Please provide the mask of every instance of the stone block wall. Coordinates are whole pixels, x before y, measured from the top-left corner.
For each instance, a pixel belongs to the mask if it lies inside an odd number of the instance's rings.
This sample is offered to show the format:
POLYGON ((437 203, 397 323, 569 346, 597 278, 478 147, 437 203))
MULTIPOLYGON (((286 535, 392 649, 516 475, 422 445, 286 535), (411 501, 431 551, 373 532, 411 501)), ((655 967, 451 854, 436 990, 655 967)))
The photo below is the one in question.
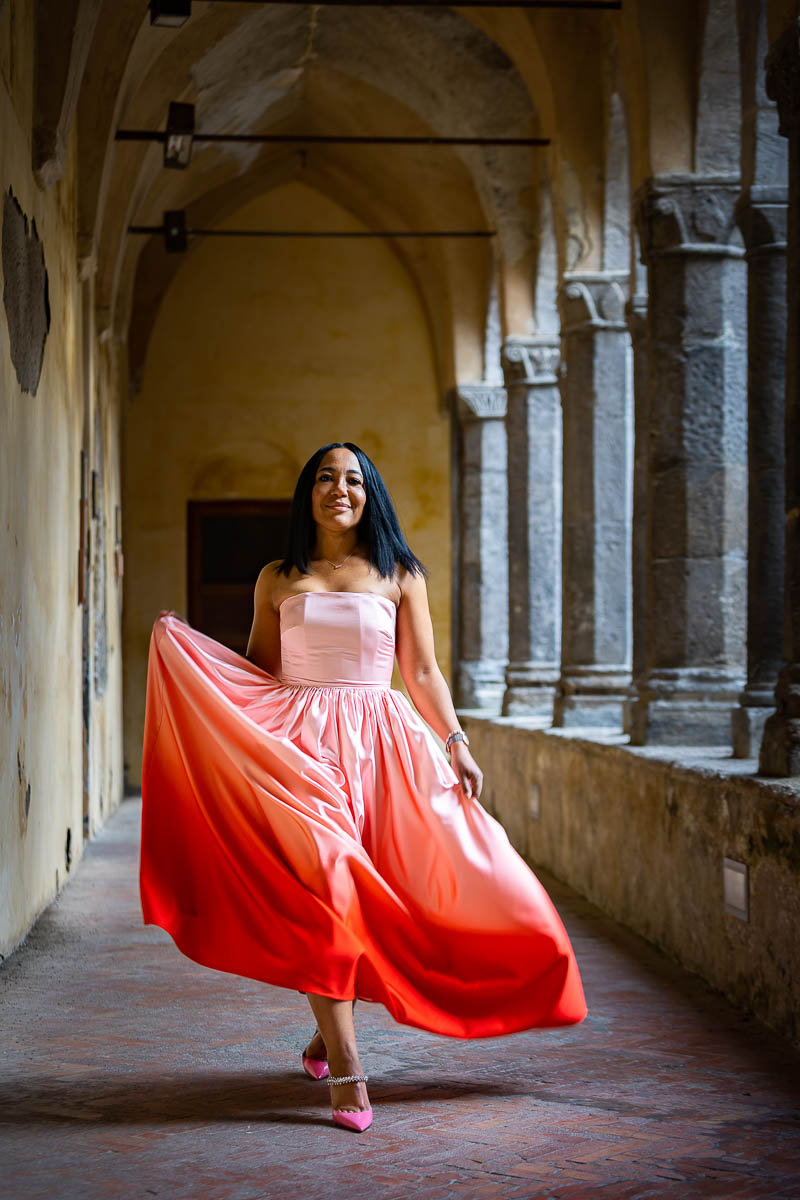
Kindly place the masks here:
POLYGON ((751 774, 754 764, 724 757, 702 759, 699 752, 644 750, 549 730, 531 729, 503 720, 464 717, 473 750, 486 776, 482 804, 503 823, 513 844, 528 861, 553 873, 618 921, 631 928, 790 1040, 800 1045, 800 785, 756 778, 751 774), (749 875, 749 920, 726 912, 723 887, 724 858, 746 865, 749 875))

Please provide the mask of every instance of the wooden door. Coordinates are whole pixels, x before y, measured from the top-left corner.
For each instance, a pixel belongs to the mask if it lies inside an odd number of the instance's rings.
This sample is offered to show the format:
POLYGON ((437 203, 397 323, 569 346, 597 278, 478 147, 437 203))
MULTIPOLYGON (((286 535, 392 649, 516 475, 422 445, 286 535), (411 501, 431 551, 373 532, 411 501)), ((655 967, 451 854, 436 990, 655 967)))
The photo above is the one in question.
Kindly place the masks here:
POLYGON ((191 625, 241 654, 245 652, 253 615, 253 588, 263 564, 285 555, 291 500, 189 501, 187 518, 188 554, 188 617, 191 625))

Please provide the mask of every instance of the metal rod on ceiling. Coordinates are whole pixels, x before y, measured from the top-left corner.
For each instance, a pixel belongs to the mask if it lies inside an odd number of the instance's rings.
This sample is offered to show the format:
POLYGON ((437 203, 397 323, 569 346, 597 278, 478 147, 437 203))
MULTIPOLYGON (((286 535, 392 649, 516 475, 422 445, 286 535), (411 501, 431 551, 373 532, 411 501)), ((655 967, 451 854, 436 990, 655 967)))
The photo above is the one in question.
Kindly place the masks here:
MULTIPOLYGON (((497 235, 493 230, 357 231, 253 230, 200 229, 187 228, 185 232, 189 236, 279 238, 340 238, 359 239, 382 238, 488 238, 497 235)), ((135 234, 163 235, 166 231, 164 226, 128 225, 128 233, 135 234)))
MULTIPOLYGON (((197 132, 192 135, 194 142, 222 143, 291 144, 393 145, 402 146, 456 146, 545 147, 551 144, 549 138, 539 137, 517 138, 505 137, 458 137, 370 135, 234 134, 205 134, 197 132)), ((168 135, 166 131, 154 131, 130 129, 116 130, 115 139, 119 141, 151 141, 164 143, 168 135)))
MULTIPOLYGON (((358 7, 419 7, 480 8, 584 10, 618 11, 622 9, 622 0, 313 0, 321 6, 358 7)), ((270 0, 271 3, 288 6, 308 5, 312 0, 270 0)), ((263 3, 265 0, 217 0, 217 2, 238 3, 263 3)))

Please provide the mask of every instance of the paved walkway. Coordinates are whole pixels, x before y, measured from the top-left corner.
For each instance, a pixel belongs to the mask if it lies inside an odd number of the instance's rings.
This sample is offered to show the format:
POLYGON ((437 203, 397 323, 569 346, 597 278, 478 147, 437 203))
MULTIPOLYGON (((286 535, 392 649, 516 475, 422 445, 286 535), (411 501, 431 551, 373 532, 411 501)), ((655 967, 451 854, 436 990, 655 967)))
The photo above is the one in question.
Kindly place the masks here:
POLYGON ((100 1200, 159 1197, 165 1200, 256 1200, 262 1198, 361 1200, 512 1200, 677 1197, 800 1198, 800 1056, 564 888, 546 879, 575 944, 591 1014, 581 1027, 471 1043, 445 1039, 394 1025, 379 1006, 359 1005, 360 1044, 376 1115, 372 1129, 361 1135, 335 1129, 328 1116, 328 1090, 299 1073, 299 1051, 313 1028, 302 996, 202 968, 181 957, 163 931, 141 925, 136 880, 139 804, 128 800, 91 845, 77 875, 0 972, 4 1050, 0 1062, 0 1196, 21 1200, 100 1200))

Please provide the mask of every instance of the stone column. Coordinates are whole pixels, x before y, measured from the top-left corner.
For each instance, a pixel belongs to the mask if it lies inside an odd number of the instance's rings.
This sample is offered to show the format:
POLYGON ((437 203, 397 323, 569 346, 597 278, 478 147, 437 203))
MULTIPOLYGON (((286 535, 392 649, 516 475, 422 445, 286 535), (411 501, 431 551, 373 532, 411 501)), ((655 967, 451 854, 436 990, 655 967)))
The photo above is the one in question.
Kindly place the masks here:
POLYGON ((630 662, 631 409, 628 376, 629 337, 625 317, 627 275, 607 271, 568 276, 561 291, 562 341, 565 365, 562 386, 564 427, 561 676, 554 712, 555 725, 621 726, 623 709, 631 679, 630 662))
POLYGON ((647 627, 644 671, 631 712, 631 740, 635 744, 729 745, 730 711, 744 683, 747 527, 746 364, 746 279, 744 257, 734 219, 737 179, 670 175, 648 181, 634 197, 642 250, 648 269, 648 392, 649 398, 647 627))
POLYGON ((646 671, 647 611, 648 457, 649 413, 647 357, 647 309, 648 301, 646 293, 636 292, 626 306, 626 315, 633 353, 633 392, 634 426, 631 557, 632 646, 632 684, 623 710, 623 729, 630 735, 632 728, 632 702, 635 698, 637 685, 641 683, 646 671))
POLYGON ((798 18, 773 46, 767 58, 767 93, 778 105, 781 134, 788 138, 789 178, 787 223, 787 316, 785 419, 785 563, 784 594, 785 610, 783 654, 786 661, 780 673, 775 693, 776 712, 766 721, 760 756, 760 768, 763 773, 774 776, 800 775, 800 22, 798 18))
POLYGON ((460 615, 459 630, 460 653, 456 681, 456 700, 458 707, 500 711, 504 691, 508 646, 508 601, 506 395, 504 387, 487 384, 463 384, 456 389, 456 409, 460 427, 460 514, 461 570, 459 594, 460 615))
POLYGON ((506 426, 508 443, 509 658, 502 712, 506 715, 522 714, 551 717, 560 671, 562 492, 562 438, 561 405, 558 383, 559 343, 542 339, 514 337, 504 342, 502 358, 508 398, 506 426))
POLYGON ((747 684, 731 714, 734 756, 742 758, 758 757, 766 720, 774 711, 774 692, 782 660, 784 557, 784 433, 786 326, 786 188, 752 187, 737 205, 737 219, 745 240, 748 273, 748 545, 747 684))

